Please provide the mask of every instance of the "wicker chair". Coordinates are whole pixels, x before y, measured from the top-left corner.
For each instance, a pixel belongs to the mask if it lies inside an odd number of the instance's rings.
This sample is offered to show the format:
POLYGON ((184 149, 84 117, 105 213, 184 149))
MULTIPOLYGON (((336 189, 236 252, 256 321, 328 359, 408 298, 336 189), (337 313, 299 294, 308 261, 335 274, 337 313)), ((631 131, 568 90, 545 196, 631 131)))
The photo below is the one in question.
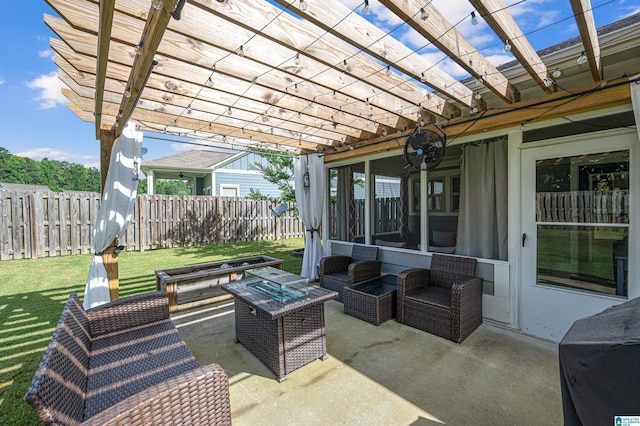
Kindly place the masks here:
POLYGON ((381 263, 376 260, 377 256, 378 248, 374 246, 361 245, 355 244, 352 248, 351 256, 337 255, 325 257, 321 259, 319 271, 319 280, 320 286, 334 291, 339 293, 338 301, 343 302, 343 290, 345 286, 348 286, 380 276, 381 263))
POLYGON ((398 276, 397 285, 397 321, 459 343, 466 339, 482 322, 482 279, 474 276, 476 264, 476 260, 472 258, 432 254, 431 269, 412 269, 401 272, 398 276))
POLYGON ((45 424, 66 425, 123 425, 164 424, 231 425, 231 419, 228 375, 218 364, 199 365, 169 317, 167 296, 159 291, 125 298, 85 311, 75 293, 70 295, 52 339, 25 397, 45 424))

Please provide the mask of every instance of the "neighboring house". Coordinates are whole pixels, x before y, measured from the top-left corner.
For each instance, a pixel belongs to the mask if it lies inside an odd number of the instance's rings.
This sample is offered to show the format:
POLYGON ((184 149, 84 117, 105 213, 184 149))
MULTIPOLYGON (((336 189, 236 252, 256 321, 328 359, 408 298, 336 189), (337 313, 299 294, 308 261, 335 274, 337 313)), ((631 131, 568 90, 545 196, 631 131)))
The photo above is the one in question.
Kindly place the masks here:
POLYGON ((47 186, 41 185, 20 184, 14 183, 6 183, 0 182, 0 191, 19 192, 37 192, 35 191, 44 192, 48 192, 51 190, 47 186))
POLYGON ((250 169, 249 165, 265 161, 264 156, 251 152, 239 152, 200 150, 191 150, 178 154, 144 162, 141 167, 148 180, 148 194, 155 194, 156 179, 169 180, 185 180, 193 195, 204 195, 246 197, 252 187, 263 195, 277 197, 281 195, 278 187, 265 179, 259 171, 250 169))

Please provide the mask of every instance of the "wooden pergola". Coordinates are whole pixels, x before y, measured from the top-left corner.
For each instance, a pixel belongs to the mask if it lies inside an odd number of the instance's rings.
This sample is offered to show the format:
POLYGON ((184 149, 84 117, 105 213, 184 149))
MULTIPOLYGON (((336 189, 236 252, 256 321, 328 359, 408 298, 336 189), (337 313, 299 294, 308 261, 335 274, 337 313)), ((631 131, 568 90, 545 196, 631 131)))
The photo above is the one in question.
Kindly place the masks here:
POLYGON ((45 15, 45 22, 59 38, 51 38, 60 77, 69 88, 63 90, 71 110, 83 120, 95 122, 96 138, 100 140, 103 181, 107 171, 111 146, 127 121, 133 120, 140 130, 184 136, 204 140, 213 139, 299 153, 325 152, 325 162, 399 147, 397 138, 406 136, 418 126, 438 125, 450 137, 631 102, 628 87, 609 80, 605 91, 599 43, 590 0, 570 0, 592 82, 572 89, 581 99, 566 104, 567 92, 558 89, 549 70, 527 39, 501 0, 469 0, 477 18, 485 20, 501 41, 508 42, 519 65, 526 72, 527 80, 511 81, 434 8, 429 0, 377 0, 440 50, 482 84, 480 89, 455 79, 391 35, 374 25, 362 13, 370 1, 364 1, 355 11, 336 0, 275 0, 276 5, 264 0, 45 0, 61 17, 45 15), (529 107, 543 103, 548 106, 546 114, 529 107), (526 97, 519 87, 526 87, 526 97))

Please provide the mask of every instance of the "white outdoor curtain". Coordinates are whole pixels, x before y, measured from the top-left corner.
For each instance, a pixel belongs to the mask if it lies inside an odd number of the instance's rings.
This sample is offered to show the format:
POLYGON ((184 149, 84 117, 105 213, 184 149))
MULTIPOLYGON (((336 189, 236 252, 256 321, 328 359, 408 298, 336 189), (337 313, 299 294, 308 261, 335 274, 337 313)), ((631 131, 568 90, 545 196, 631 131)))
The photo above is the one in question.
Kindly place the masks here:
POLYGON ((107 273, 102 260, 102 253, 113 241, 116 237, 121 238, 129 225, 136 198, 140 163, 142 139, 142 132, 136 132, 134 123, 130 123, 124 130, 121 136, 116 139, 113 145, 108 172, 103 191, 101 203, 94 230, 94 255, 89 271, 85 289, 83 304, 85 309, 101 305, 110 301, 107 273))
POLYGON ((319 278, 318 269, 320 261, 324 255, 319 229, 322 223, 322 219, 326 184, 323 154, 311 154, 307 156, 301 156, 294 158, 294 178, 297 208, 306 229, 305 246, 301 274, 302 277, 315 281, 319 278), (309 187, 304 187, 304 175, 308 170, 309 176, 309 187))
POLYGON ((464 147, 461 177, 461 195, 457 238, 456 253, 469 256, 491 259, 508 260, 508 175, 507 142, 506 137, 488 142, 484 142, 477 145, 468 145, 464 147))
MULTIPOLYGON (((630 87, 632 103, 638 136, 640 139, 640 126, 637 125, 640 123, 640 81, 636 81, 631 84, 631 89, 630 87)), ((640 73, 631 78, 631 80, 636 80, 640 78, 640 73)))

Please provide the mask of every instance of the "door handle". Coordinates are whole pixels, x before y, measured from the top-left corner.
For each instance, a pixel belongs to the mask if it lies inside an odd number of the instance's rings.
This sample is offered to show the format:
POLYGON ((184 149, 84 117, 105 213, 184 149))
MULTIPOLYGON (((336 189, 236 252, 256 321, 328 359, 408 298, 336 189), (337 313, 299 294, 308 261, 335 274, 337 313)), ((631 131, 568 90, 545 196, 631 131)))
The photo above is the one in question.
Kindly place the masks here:
POLYGON ((527 237, 526 233, 523 233, 522 236, 522 247, 525 247, 525 242, 527 237))

